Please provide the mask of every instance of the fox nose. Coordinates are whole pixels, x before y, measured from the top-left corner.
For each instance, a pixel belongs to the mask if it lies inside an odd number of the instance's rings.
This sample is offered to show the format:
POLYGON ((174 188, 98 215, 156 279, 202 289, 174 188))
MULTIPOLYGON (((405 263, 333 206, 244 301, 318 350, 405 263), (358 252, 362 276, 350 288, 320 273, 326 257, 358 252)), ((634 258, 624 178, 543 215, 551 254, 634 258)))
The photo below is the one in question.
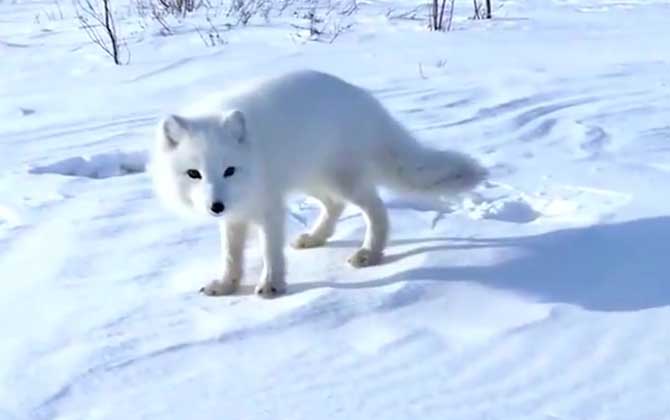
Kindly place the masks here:
POLYGON ((211 211, 216 214, 218 214, 224 211, 225 207, 223 203, 218 201, 216 202, 214 202, 211 206, 211 211))

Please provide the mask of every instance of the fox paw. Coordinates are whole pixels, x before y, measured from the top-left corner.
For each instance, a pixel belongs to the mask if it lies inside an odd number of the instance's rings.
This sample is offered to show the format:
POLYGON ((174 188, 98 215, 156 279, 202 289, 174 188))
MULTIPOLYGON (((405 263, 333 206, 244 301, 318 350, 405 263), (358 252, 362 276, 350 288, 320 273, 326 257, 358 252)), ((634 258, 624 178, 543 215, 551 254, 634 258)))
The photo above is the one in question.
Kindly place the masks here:
POLYGON ((305 249, 310 248, 319 247, 324 245, 326 241, 325 239, 317 237, 308 233, 304 233, 299 236, 292 242, 292 246, 296 249, 305 249))
POLYGON ((374 265, 378 264, 381 260, 382 254, 381 252, 374 252, 366 248, 362 248, 357 251, 348 259, 348 263, 356 268, 360 268, 374 265))
POLYGON ((216 296, 229 295, 235 293, 239 286, 239 279, 225 279, 221 280, 215 280, 211 281, 208 285, 201 288, 200 292, 208 296, 216 296))
POLYGON ((286 292, 286 282, 262 282, 257 285, 255 289, 255 293, 259 296, 267 299, 276 297, 286 292))

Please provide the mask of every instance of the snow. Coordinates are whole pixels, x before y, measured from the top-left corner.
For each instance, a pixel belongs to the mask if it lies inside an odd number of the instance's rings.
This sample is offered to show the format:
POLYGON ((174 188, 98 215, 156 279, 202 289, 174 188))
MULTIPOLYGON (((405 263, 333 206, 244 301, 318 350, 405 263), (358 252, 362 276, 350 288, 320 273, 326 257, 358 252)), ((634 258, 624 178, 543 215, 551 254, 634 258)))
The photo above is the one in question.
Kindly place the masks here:
MULTIPOLYGON (((386 10, 409 10, 417 5, 403 0, 361 3, 354 26, 331 43, 296 40, 293 27, 281 20, 221 32, 226 45, 206 48, 190 20, 184 20, 172 36, 159 36, 157 26, 141 32, 129 11, 118 21, 129 39, 130 65, 117 67, 76 28, 69 5, 63 4, 61 20, 52 1, 0 1, 0 296, 0 420, 9 419, 397 419, 670 420, 670 279, 667 266, 670 232, 670 57, 667 0, 521 0, 500 2, 492 21, 456 20, 452 33, 427 33, 421 21, 384 18, 386 10), (220 270, 218 232, 210 222, 180 219, 158 203, 143 168, 157 118, 190 100, 245 79, 306 67, 328 71, 372 90, 382 102, 426 144, 469 152, 491 169, 492 179, 463 200, 426 202, 385 192, 393 228, 384 264, 356 271, 344 262, 361 241, 364 223, 354 208, 346 210, 328 247, 306 250, 287 249, 289 294, 267 302, 251 293, 261 266, 256 240, 249 244, 245 285, 235 297, 208 298, 196 292, 220 270)), ((289 235, 294 237, 317 216, 314 202, 299 197, 290 203, 289 235)), ((460 2, 459 18, 469 14, 469 2, 460 2)))
POLYGON ((44 166, 37 166, 30 169, 29 172, 35 174, 57 174, 69 176, 84 177, 98 179, 142 173, 146 170, 148 155, 147 151, 139 151, 127 153, 118 151, 113 153, 106 153, 85 157, 80 156, 69 158, 44 166))

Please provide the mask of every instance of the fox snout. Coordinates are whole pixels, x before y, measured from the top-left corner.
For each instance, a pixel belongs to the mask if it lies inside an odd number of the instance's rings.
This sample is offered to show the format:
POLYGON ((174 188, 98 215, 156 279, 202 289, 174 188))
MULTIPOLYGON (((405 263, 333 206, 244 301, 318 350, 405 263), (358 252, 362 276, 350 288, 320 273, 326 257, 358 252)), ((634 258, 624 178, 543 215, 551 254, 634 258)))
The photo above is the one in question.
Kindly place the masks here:
POLYGON ((225 205, 220 201, 216 201, 211 204, 210 209, 211 213, 216 216, 220 215, 225 209, 225 205))

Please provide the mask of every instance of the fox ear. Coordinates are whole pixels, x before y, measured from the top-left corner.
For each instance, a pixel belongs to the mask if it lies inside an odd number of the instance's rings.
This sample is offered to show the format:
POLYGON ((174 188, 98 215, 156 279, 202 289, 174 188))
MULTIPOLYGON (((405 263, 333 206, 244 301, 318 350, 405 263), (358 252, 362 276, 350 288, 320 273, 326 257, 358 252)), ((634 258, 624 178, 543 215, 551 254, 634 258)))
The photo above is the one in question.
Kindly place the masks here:
POLYGON ((163 119, 160 125, 161 135, 164 147, 169 150, 176 148, 181 139, 186 135, 188 123, 182 116, 170 115, 163 119))
POLYGON ((224 129, 228 131, 233 138, 239 143, 245 142, 246 138, 246 126, 244 114, 238 110, 234 110, 230 112, 225 114, 224 114, 222 122, 224 129))

